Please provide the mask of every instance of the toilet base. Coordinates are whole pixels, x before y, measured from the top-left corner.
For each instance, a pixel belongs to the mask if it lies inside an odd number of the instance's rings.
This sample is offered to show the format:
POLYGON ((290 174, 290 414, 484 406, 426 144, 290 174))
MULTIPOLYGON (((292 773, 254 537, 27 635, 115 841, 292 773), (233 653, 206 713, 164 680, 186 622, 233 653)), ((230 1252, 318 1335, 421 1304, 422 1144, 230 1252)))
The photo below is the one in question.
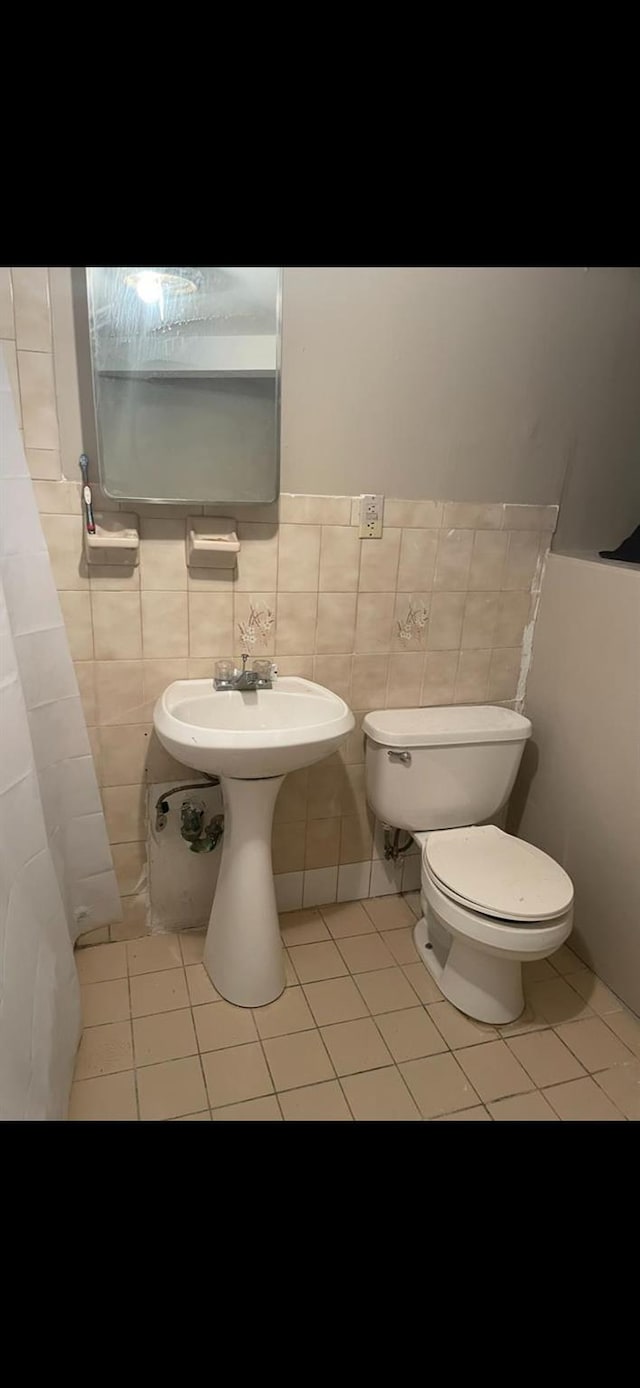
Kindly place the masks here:
POLYGON ((415 926, 413 936, 420 958, 446 998, 462 1012, 474 1019, 490 1024, 504 1024, 517 1020, 525 1006, 522 984, 521 962, 508 957, 502 959, 449 934, 440 921, 432 924, 424 915, 415 926))

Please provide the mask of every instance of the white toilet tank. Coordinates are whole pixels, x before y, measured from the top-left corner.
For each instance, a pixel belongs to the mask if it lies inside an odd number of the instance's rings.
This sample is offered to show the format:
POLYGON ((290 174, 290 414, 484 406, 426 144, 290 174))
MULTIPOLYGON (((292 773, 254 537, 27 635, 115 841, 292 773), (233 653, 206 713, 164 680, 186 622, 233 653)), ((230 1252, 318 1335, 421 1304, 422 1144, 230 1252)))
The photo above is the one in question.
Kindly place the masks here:
POLYGON ((366 737, 366 785, 368 802, 379 820, 388 825, 412 831, 444 829, 479 824, 493 817, 506 802, 512 789, 524 748, 533 728, 529 720, 513 711, 493 706, 453 706, 381 710, 366 714, 362 724, 366 737))

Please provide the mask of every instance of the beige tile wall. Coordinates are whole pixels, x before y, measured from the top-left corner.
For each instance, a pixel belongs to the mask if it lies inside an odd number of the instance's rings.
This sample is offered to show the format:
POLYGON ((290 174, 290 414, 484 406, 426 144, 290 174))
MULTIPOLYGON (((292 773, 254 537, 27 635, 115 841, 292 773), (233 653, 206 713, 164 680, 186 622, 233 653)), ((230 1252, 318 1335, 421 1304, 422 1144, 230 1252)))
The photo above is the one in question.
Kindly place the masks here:
MULTIPOLYGON (((382 540, 360 541, 357 530, 358 506, 351 497, 283 495, 272 507, 244 508, 237 527, 242 546, 236 575, 218 577, 185 568, 184 519, 199 509, 140 505, 141 561, 133 573, 107 568, 88 571, 82 555, 82 518, 76 456, 58 433, 67 409, 65 367, 76 370, 60 327, 54 365, 48 273, 45 267, 0 271, 0 327, 31 470, 90 731, 121 893, 128 899, 124 925, 111 927, 115 939, 144 929, 146 838, 145 785, 182 778, 185 770, 160 747, 152 728, 153 703, 166 684, 179 677, 211 677, 216 658, 240 655, 239 622, 246 620, 253 602, 273 613, 272 633, 253 653, 273 655, 281 674, 302 674, 334 689, 352 705, 359 726, 365 711, 381 706, 516 701, 523 635, 535 612, 543 564, 557 516, 556 507, 387 499, 382 540), (405 644, 397 631, 412 602, 426 609, 428 622, 405 644)), ((365 801, 362 737, 357 730, 336 756, 288 778, 277 802, 273 840, 274 864, 283 908, 414 886, 415 866, 406 865, 405 879, 381 861, 382 841, 365 801)))

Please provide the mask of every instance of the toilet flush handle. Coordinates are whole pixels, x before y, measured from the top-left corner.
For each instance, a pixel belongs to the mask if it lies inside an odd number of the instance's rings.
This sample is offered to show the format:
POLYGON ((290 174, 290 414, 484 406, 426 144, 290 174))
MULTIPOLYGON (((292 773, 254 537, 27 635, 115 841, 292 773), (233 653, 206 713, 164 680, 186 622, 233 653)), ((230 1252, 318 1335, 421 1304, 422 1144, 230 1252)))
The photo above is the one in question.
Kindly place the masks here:
POLYGON ((411 753, 408 751, 400 751, 388 750, 388 759, 393 762, 398 762, 407 765, 411 765, 411 753))

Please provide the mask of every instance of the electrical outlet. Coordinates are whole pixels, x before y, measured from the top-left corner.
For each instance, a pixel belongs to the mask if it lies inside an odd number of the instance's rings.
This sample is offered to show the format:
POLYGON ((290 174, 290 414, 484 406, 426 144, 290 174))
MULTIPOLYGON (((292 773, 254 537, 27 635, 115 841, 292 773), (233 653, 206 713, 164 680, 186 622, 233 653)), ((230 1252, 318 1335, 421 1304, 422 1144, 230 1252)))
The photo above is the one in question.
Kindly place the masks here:
POLYGON ((360 499, 359 538, 364 539, 376 539, 382 537, 383 523, 384 495, 364 494, 360 499))

